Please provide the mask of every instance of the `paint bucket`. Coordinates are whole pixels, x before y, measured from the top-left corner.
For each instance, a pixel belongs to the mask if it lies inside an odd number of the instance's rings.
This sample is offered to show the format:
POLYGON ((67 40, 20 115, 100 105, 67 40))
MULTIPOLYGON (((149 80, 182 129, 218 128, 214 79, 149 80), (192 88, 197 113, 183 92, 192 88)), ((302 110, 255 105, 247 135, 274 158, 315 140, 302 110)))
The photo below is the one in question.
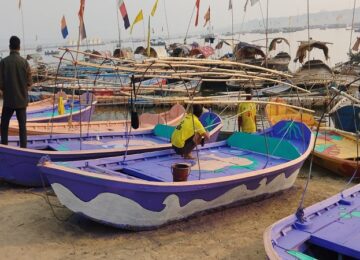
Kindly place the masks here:
POLYGON ((188 176, 191 170, 191 166, 187 164, 183 163, 176 163, 171 166, 173 177, 173 181, 176 182, 187 181, 188 176))

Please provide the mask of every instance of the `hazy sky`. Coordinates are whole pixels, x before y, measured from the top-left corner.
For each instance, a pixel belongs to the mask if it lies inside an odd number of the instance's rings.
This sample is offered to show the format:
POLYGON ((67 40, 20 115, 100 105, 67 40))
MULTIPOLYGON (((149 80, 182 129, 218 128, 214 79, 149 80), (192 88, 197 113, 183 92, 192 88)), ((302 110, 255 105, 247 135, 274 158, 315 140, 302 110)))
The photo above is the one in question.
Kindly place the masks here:
MULTIPOLYGON (((25 38, 27 42, 34 42, 37 34, 40 43, 59 43, 77 38, 79 0, 22 0, 22 4, 25 27, 25 38), (68 40, 63 40, 60 31, 60 21, 63 14, 66 18, 69 32, 68 40)), ((88 38, 114 39, 118 37, 116 14, 117 10, 116 5, 117 0, 86 0, 85 13, 84 17, 88 38)), ((179 34, 185 34, 194 5, 195 0, 159 0, 158 8, 155 17, 151 19, 151 25, 157 34, 166 33, 164 1, 166 5, 170 35, 179 34)), ((22 37, 21 20, 21 13, 18 8, 18 0, 0 0, 0 47, 7 46, 9 37, 14 34, 22 37)), ((194 25, 194 16, 191 22, 190 33, 203 32, 204 15, 210 4, 211 8, 211 18, 214 29, 231 25, 231 13, 228 9, 229 0, 201 0, 200 8, 199 25, 196 29, 194 25)), ((306 0, 269 0, 269 16, 273 17, 297 15, 307 13, 306 0)), ((148 17, 155 0, 124 0, 127 7, 129 18, 131 24, 139 10, 143 8, 145 24, 139 23, 134 28, 133 37, 144 37, 144 25, 147 29, 148 17)), ((310 12, 314 13, 325 10, 329 11, 353 8, 353 0, 310 0, 310 12)), ((234 24, 240 24, 244 14, 243 9, 246 0, 233 0, 234 16, 234 24)), ((261 18, 260 7, 258 4, 252 7, 249 4, 244 21, 261 18)), ((126 38, 130 37, 129 30, 124 32, 122 20, 121 25, 122 35, 126 38)), ((266 0, 260 0, 265 15, 266 0)))

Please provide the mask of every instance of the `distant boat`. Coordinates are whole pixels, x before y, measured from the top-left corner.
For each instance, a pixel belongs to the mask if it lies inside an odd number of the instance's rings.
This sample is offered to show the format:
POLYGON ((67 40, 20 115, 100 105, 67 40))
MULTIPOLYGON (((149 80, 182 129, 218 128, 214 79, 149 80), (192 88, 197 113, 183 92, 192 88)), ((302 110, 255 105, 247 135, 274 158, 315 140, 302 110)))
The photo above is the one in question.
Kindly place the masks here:
POLYGON ((51 55, 57 55, 61 52, 57 50, 51 50, 49 51, 45 51, 45 55, 48 55, 46 56, 51 55))
MULTIPOLYGON (((301 86, 305 88, 322 87, 329 84, 333 79, 333 73, 332 69, 321 60, 315 59, 317 60, 309 60, 304 63, 298 71, 296 71, 292 80, 294 84, 301 86)), ((302 63, 305 61, 306 54, 309 49, 315 48, 322 49, 326 60, 329 59, 327 43, 325 42, 312 40, 308 41, 302 41, 299 46, 297 52, 294 62, 300 61, 298 62, 302 63)))

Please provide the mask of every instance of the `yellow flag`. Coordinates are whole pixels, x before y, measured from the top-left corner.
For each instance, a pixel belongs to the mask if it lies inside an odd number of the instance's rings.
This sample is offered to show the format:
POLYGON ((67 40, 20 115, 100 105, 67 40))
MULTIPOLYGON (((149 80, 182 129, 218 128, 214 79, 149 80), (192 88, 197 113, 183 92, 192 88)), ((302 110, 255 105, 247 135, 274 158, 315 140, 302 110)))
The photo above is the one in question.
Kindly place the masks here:
POLYGON ((148 25, 148 29, 147 44, 147 56, 150 57, 150 33, 151 35, 150 26, 150 17, 149 15, 148 25))
POLYGON ((151 16, 154 16, 157 8, 158 2, 158 0, 156 0, 155 4, 154 4, 151 12, 151 16))
POLYGON ((58 105, 58 113, 59 115, 63 115, 65 113, 65 109, 63 101, 63 97, 61 96, 59 96, 58 105))
POLYGON ((134 25, 139 22, 143 20, 143 14, 142 9, 141 9, 133 22, 130 29, 130 34, 132 33, 134 25))

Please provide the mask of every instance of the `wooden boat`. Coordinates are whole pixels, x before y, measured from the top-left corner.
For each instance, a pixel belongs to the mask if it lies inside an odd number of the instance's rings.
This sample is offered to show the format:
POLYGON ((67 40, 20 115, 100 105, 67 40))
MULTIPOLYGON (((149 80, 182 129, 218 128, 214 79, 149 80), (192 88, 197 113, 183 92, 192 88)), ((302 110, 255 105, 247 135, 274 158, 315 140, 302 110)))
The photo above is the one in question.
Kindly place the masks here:
MULTIPOLYGON (((131 132, 101 133, 86 133, 80 137, 79 134, 74 134, 46 136, 29 136, 27 148, 19 148, 19 139, 16 137, 9 137, 9 145, 0 145, 0 178, 8 182, 26 186, 41 186, 47 184, 47 180, 42 178, 36 166, 42 156, 49 156, 55 161, 72 161, 77 160, 90 159, 128 154, 165 149, 171 147, 170 140, 171 135, 175 127, 174 126, 158 125, 152 130, 148 130, 131 132)), ((208 127, 212 142, 216 141, 218 135, 222 126, 222 121, 216 114, 209 112, 205 112, 200 118, 204 126, 208 127)))
MULTIPOLYGON (((328 85, 333 79, 333 72, 330 67, 320 60, 308 60, 302 65, 298 71, 296 71, 292 80, 294 84, 307 88, 320 87, 328 85)), ((309 49, 318 48, 323 50, 326 61, 329 60, 327 43, 318 41, 310 40, 312 41, 304 41, 300 42, 294 62, 298 62, 303 63, 306 57, 306 53, 309 49)))
POLYGON ((302 123, 287 121, 282 121, 267 131, 266 134, 254 135, 238 132, 233 134, 228 140, 206 145, 198 151, 198 159, 192 160, 186 160, 177 155, 171 150, 140 154, 128 156, 124 162, 123 157, 104 158, 99 160, 60 163, 45 162, 39 167, 48 179, 60 202, 74 212, 78 213, 99 222, 126 229, 149 229, 158 227, 168 223, 186 218, 197 213, 248 201, 252 199, 263 197, 290 188, 293 184, 304 161, 310 153, 314 138, 309 128, 302 123), (192 169, 186 182, 173 182, 172 169, 178 163, 185 164, 192 169))
POLYGON ((335 127, 341 130, 355 133, 360 130, 360 117, 359 119, 360 111, 360 104, 348 105, 345 103, 329 114, 331 118, 334 123, 335 127))
MULTIPOLYGON (((270 124, 270 125, 274 125, 278 122, 282 120, 294 120, 296 121, 305 123, 306 125, 310 127, 317 126, 318 122, 314 119, 314 116, 308 113, 303 113, 292 108, 279 105, 267 104, 265 108, 265 110, 266 116, 270 124)), ((283 99, 279 98, 278 98, 271 100, 278 103, 285 103, 283 99)))
MULTIPOLYGON (((288 71, 288 67, 289 63, 291 60, 291 56, 286 52, 279 52, 273 57, 269 58, 266 62, 267 62, 267 66, 268 68, 277 70, 282 71, 288 71)), ((281 43, 283 42, 287 44, 290 49, 290 45, 287 39, 279 37, 280 38, 274 38, 270 43, 269 48, 269 52, 274 51, 276 50, 276 46, 281 43)))
MULTIPOLYGON (((130 128, 130 120, 115 120, 113 121, 100 121, 70 122, 60 122, 56 123, 52 122, 42 123, 27 123, 27 135, 45 135, 50 133, 55 134, 79 134, 81 125, 81 133, 93 133, 116 132, 125 132, 126 128, 130 128)), ((175 103, 169 111, 157 114, 148 113, 144 113, 139 116, 139 121, 140 123, 139 130, 150 130, 154 128, 156 124, 177 125, 184 115, 185 111, 184 106, 175 103)), ((9 127, 9 135, 18 135, 19 131, 17 122, 12 122, 9 127)))
POLYGON ((360 178, 360 169, 358 169, 358 164, 360 157, 357 153, 357 146, 359 149, 359 142, 354 134, 342 131, 338 129, 332 128, 322 128, 319 132, 317 138, 315 148, 313 152, 314 157, 313 158, 314 162, 323 167, 339 175, 347 177, 352 177, 357 170, 355 178, 360 178))
POLYGON ((294 214, 279 221, 267 228, 263 236, 265 249, 268 258, 272 260, 279 259, 289 260, 294 259, 360 259, 360 192, 360 184, 359 184, 332 197, 304 209, 304 217, 298 217, 294 214))

